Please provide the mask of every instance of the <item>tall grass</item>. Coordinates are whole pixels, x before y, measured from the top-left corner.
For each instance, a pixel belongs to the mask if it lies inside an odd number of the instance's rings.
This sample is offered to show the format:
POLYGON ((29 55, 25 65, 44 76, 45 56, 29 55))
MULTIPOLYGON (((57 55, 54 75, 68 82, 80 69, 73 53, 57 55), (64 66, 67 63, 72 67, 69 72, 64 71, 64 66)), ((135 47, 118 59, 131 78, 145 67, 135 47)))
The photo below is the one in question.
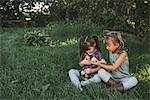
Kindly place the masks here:
POLYGON ((128 52, 130 60, 130 66, 132 74, 137 76, 139 80, 139 84, 135 88, 131 89, 125 93, 121 94, 116 91, 109 91, 103 83, 96 84, 92 84, 86 87, 86 89, 82 92, 75 88, 71 83, 68 76, 68 70, 72 68, 79 68, 79 42, 78 40, 81 35, 88 34, 98 34, 100 37, 100 44, 101 48, 105 55, 107 55, 107 51, 106 51, 102 42, 102 36, 103 36, 101 27, 89 22, 87 23, 69 23, 64 22, 60 23, 51 23, 45 28, 5 28, 1 29, 0 38, 0 99, 26 99, 28 100, 33 99, 37 99, 42 100, 40 99, 57 100, 84 100, 82 99, 91 100, 104 100, 108 99, 113 100, 142 100, 140 99, 148 100, 150 93, 149 88, 150 84, 149 80, 149 63, 150 65, 149 58, 150 60, 149 48, 139 39, 133 36, 129 37, 129 36, 125 37, 126 39, 126 47, 128 48, 128 52), (50 47, 52 46, 34 47, 30 46, 30 47, 24 45, 23 37, 26 32, 35 30, 43 30, 47 32, 52 36, 54 40, 58 40, 66 42, 67 39, 76 38, 77 42, 70 44, 60 46, 50 47), (141 77, 145 77, 145 79, 139 77, 139 75, 144 75, 141 77), (145 72, 147 75, 141 74, 145 72), (147 70, 142 72, 140 70, 147 70))

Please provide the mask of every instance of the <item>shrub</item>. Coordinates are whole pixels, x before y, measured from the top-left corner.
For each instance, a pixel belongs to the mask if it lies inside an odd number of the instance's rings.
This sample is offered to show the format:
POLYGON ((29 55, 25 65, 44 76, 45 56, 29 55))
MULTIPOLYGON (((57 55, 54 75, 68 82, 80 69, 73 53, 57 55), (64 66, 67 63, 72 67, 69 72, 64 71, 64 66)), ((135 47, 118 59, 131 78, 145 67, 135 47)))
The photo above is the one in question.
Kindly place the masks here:
POLYGON ((48 24, 46 28, 41 30, 42 31, 37 31, 29 32, 25 33, 24 37, 24 41, 26 45, 31 46, 41 46, 45 45, 54 46, 61 46, 68 45, 72 44, 77 43, 79 38, 84 35, 90 35, 97 34, 100 38, 98 39, 102 39, 103 36, 101 36, 105 34, 102 32, 103 28, 98 25, 93 23, 90 21, 85 22, 81 21, 66 21, 68 22, 62 21, 64 22, 52 22, 48 24))
POLYGON ((31 32, 28 32, 24 34, 24 41, 25 45, 32 46, 41 46, 48 45, 50 39, 50 35, 45 33, 45 31, 35 31, 31 32))

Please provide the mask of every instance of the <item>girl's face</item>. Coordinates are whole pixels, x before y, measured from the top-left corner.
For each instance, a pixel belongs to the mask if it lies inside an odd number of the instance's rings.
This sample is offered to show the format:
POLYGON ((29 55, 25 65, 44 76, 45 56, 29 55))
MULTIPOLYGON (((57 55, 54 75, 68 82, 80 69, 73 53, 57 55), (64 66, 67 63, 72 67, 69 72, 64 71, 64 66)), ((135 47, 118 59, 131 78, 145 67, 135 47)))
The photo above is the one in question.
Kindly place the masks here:
POLYGON ((85 51, 89 54, 90 54, 94 53, 95 49, 95 47, 89 47, 89 50, 85 51))
POLYGON ((109 52, 114 53, 119 47, 119 43, 116 43, 114 44, 111 37, 107 39, 106 42, 106 48, 109 52))
POLYGON ((94 46, 90 46, 90 43, 87 43, 88 45, 89 46, 87 51, 85 51, 89 54, 93 54, 95 52, 96 48, 96 46, 95 48, 96 44, 96 43, 92 45, 94 46))

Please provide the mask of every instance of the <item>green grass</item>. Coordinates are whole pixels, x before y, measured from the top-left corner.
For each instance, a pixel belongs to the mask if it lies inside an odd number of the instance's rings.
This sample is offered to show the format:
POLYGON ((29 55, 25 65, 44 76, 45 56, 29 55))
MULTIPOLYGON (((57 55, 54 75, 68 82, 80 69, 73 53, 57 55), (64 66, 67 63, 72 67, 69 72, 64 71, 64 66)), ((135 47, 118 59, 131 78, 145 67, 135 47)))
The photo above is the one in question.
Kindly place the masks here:
MULTIPOLYGON (((139 82, 137 86, 123 94, 116 91, 109 91, 103 83, 89 85, 82 93, 72 85, 69 79, 68 74, 68 70, 72 68, 78 68, 79 58, 79 45, 77 40, 77 42, 64 45, 61 46, 57 45, 54 47, 47 46, 39 47, 28 47, 24 45, 23 36, 27 31, 40 30, 44 30, 41 28, 2 28, 0 31, 0 73, 0 99, 15 99, 13 100, 22 99, 26 99, 28 100, 33 99, 37 99, 42 100, 40 99, 59 100, 107 100, 105 99, 116 100, 148 100, 150 93, 150 87, 149 89, 150 83, 150 60, 149 62, 150 56, 149 51, 148 44, 143 43, 142 40, 132 36, 126 36, 126 42, 125 44, 128 49, 129 59, 130 57, 130 63, 131 73, 139 79, 139 82)), ((49 27, 45 28, 54 38, 54 39, 59 40, 64 42, 68 39, 76 38, 78 40, 80 36, 80 31, 82 35, 83 34, 80 30, 83 28, 78 29, 74 29, 73 26, 69 26, 69 24, 62 24, 57 23, 54 28, 55 32, 50 31, 49 27), (70 32, 74 32, 73 34, 65 33, 69 31, 70 32), (62 27, 60 31, 60 26, 64 27, 64 31, 62 27), (74 31, 78 32, 77 36, 74 31), (68 29, 68 31, 65 30, 68 29)), ((96 25, 92 27, 92 31, 89 26, 90 33, 98 33, 101 37, 100 31, 103 29, 98 29, 96 25), (96 26, 97 31, 93 31, 96 26)), ((107 52, 102 43, 102 39, 100 39, 102 50, 106 56, 107 52)), ((76 22, 75 27, 78 27, 78 24, 76 22)))

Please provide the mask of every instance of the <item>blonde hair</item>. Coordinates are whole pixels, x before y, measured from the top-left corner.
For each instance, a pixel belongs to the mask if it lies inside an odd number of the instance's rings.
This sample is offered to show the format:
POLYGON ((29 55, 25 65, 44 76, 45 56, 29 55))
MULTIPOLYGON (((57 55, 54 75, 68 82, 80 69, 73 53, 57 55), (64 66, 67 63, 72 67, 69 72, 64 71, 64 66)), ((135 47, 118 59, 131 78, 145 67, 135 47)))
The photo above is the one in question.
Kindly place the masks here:
POLYGON ((111 31, 107 33, 104 40, 104 43, 107 44, 107 40, 111 37, 112 38, 112 42, 115 44, 118 43, 119 45, 119 47, 116 52, 120 52, 124 50, 124 42, 121 35, 123 33, 115 31, 111 31))

